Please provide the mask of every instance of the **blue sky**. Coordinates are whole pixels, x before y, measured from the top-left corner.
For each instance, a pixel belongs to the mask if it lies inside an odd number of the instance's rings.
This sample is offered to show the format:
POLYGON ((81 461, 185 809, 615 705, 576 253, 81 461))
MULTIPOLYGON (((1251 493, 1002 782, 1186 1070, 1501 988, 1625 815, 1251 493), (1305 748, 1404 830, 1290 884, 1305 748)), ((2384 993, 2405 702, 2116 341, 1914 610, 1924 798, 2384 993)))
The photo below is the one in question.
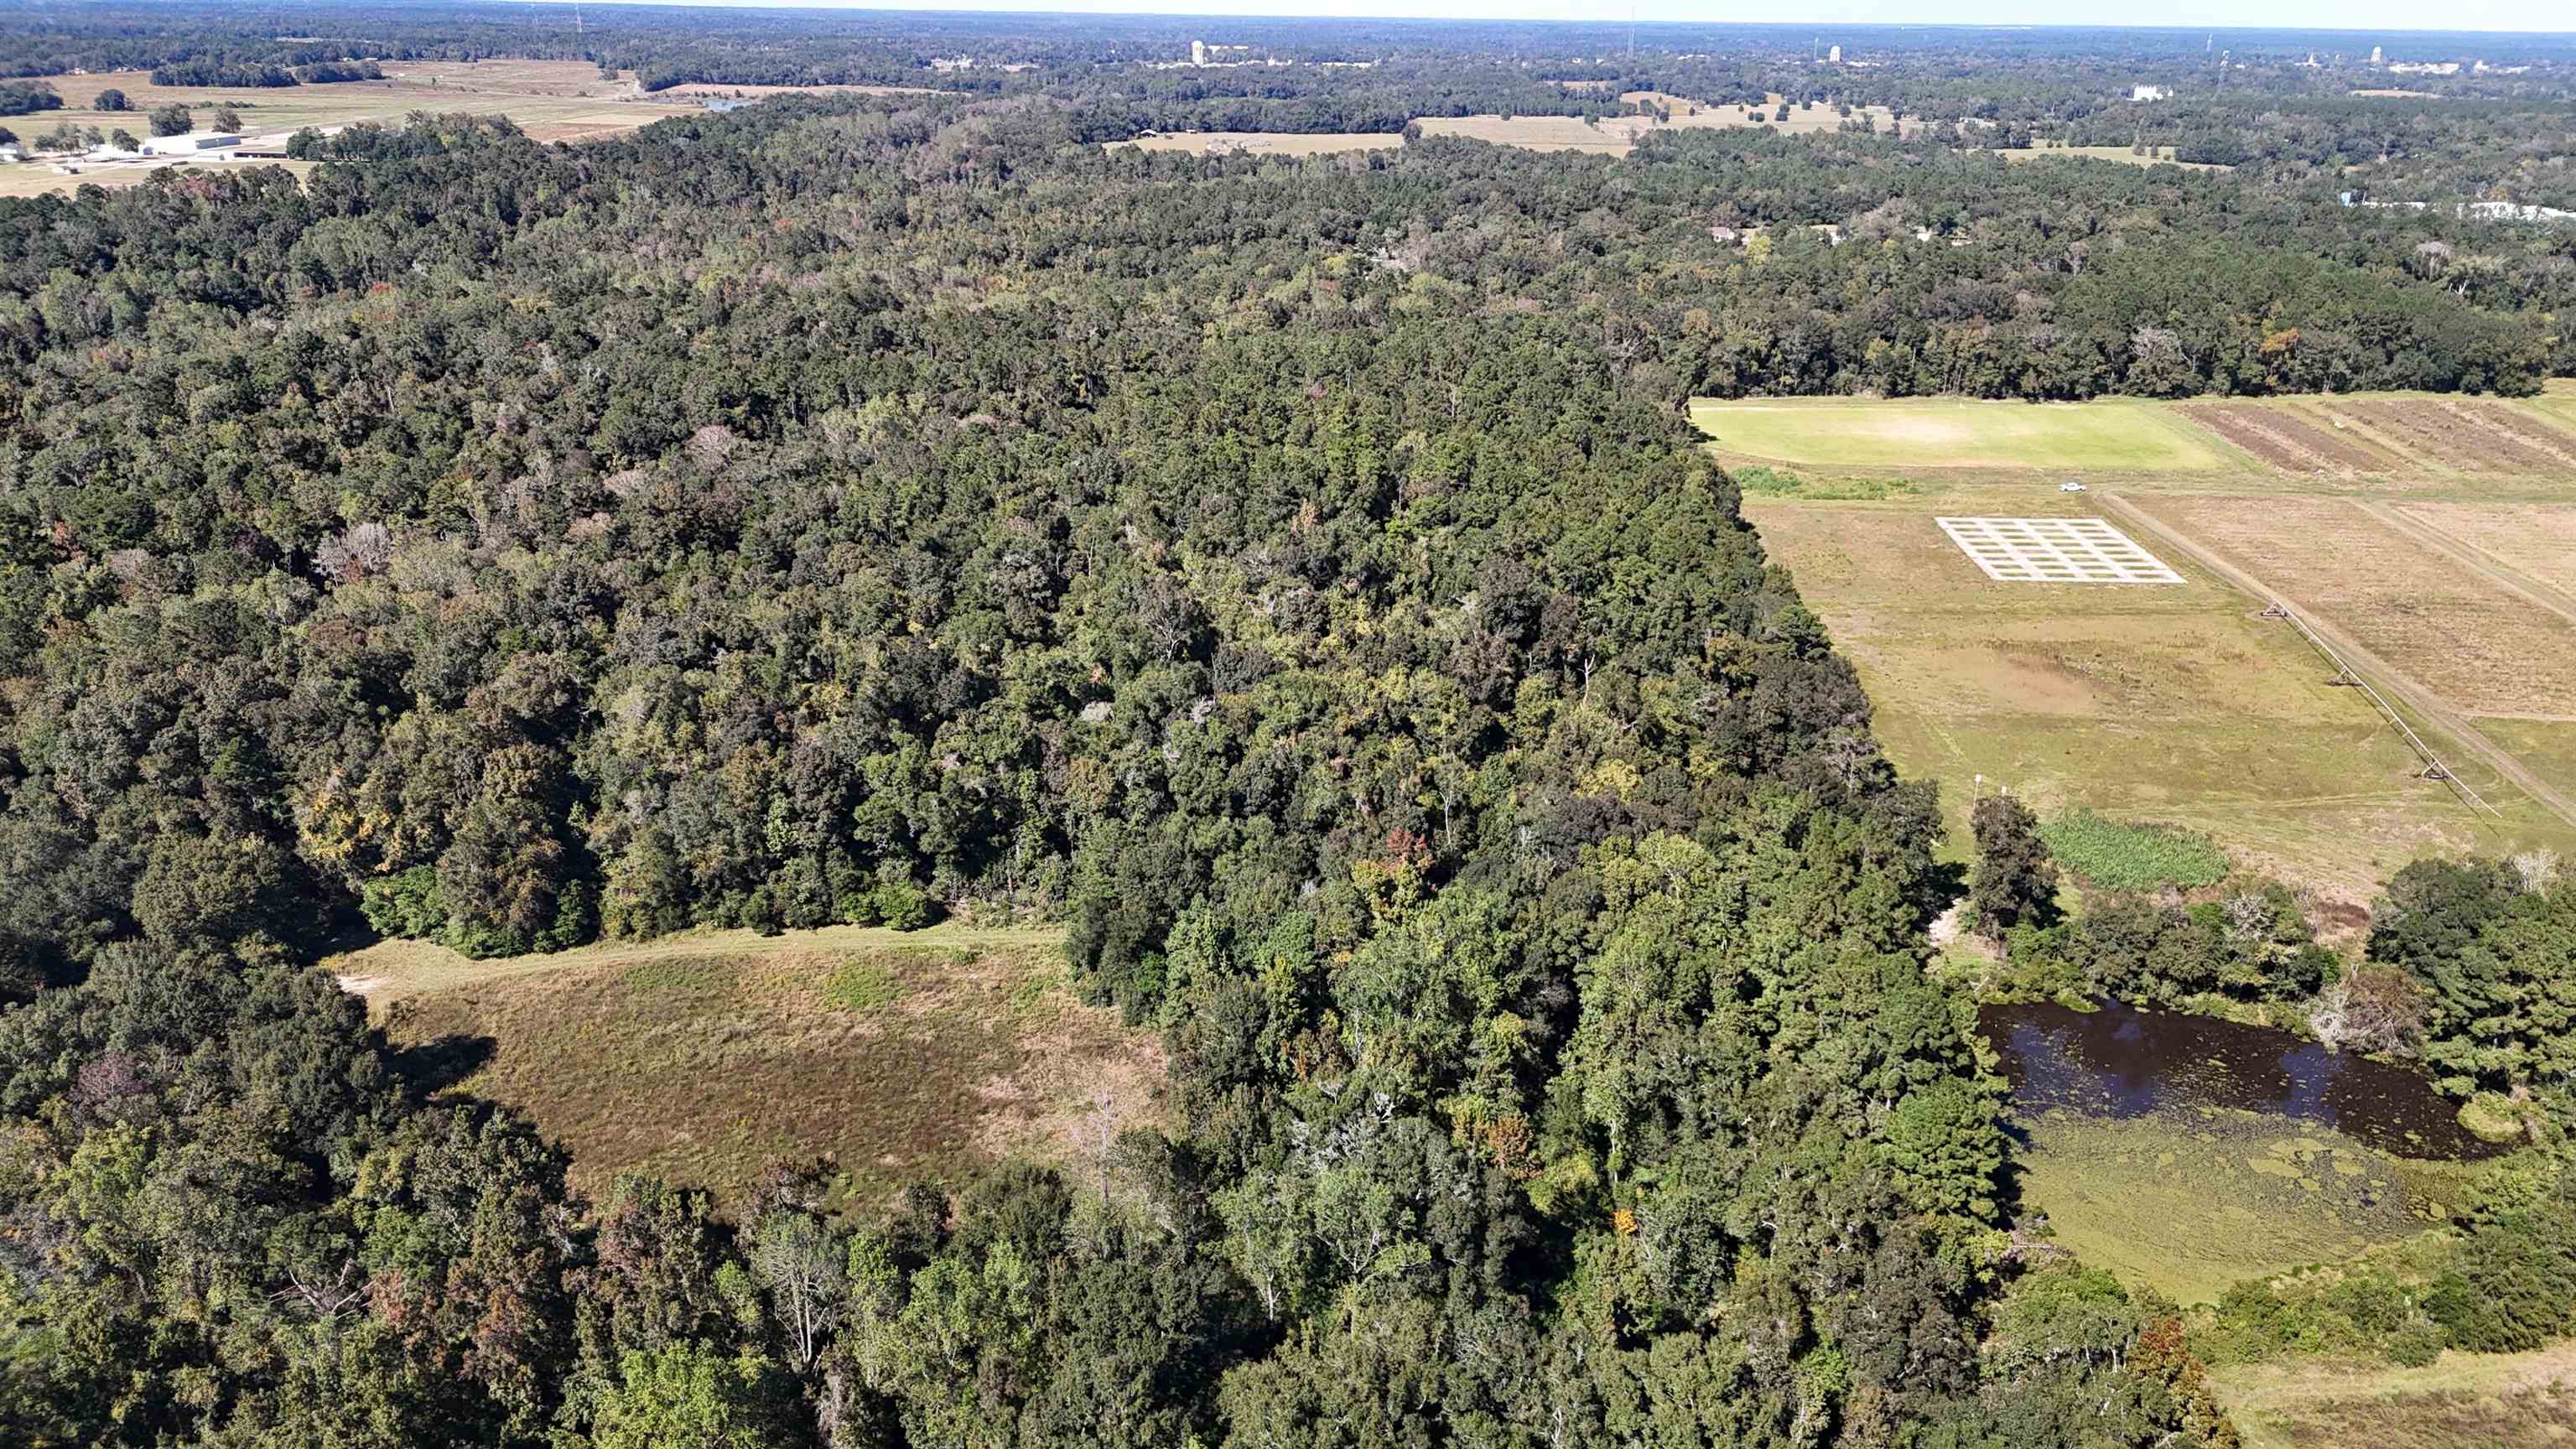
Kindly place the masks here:
MULTIPOLYGON (((1635 18, 1651 21, 1829 25, 1834 23, 1939 24, 2226 26, 2384 32, 2427 29, 2430 20, 2446 31, 2576 32, 2576 0, 2455 0, 2433 7, 2416 0, 2177 0, 2148 7, 2092 0, 1818 0, 1794 6, 1725 0, 1702 4, 1676 0, 1636 0, 1635 18)), ((990 3, 867 6, 861 8, 993 11, 1535 20, 1624 20, 1630 12, 1629 0, 1234 0, 1201 0, 1185 5, 1140 3, 1136 0, 994 0, 990 3)), ((824 0, 697 0, 701 3, 786 5, 802 9, 851 8, 824 0)))

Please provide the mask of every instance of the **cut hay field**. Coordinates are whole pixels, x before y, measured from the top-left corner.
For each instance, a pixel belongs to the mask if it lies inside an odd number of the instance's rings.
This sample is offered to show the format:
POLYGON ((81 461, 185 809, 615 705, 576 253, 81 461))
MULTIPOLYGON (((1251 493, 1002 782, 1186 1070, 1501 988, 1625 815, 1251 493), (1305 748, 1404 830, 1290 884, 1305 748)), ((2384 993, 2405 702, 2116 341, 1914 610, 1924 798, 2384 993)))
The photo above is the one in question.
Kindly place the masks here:
POLYGON ((1064 988, 1057 932, 939 927, 911 934, 848 926, 762 938, 737 930, 480 963, 420 942, 388 941, 325 963, 368 999, 406 1070, 452 1089, 516 1105, 572 1153, 575 1183, 596 1194, 621 1170, 640 1169, 734 1193, 749 1185, 771 1157, 830 1154, 844 1200, 867 1200, 923 1177, 955 1180, 1014 1153, 1075 1160, 1121 1129, 1160 1121, 1163 1068, 1156 1038, 1075 1001, 1064 988))
POLYGON ((2283 590, 2293 607, 2334 621, 2375 653, 2430 687, 2447 703, 2471 714, 2542 715, 2576 719, 2576 612, 2562 612, 2453 557, 2354 499, 2265 496, 2251 499, 2162 497, 2138 505, 2283 590))
POLYGON ((1107 149, 1131 148, 1149 151, 1197 154, 1248 154, 1304 156, 1402 147, 1404 139, 1400 133, 1272 133, 1216 131, 1167 133, 1144 136, 1130 141, 1102 143, 1107 149))
POLYGON ((2038 404, 1946 398, 1866 399, 1829 398, 1767 398, 1726 401, 1693 400, 1691 420, 1725 452, 1751 458, 1834 468, 2018 468, 2209 471, 2251 466, 2242 454, 2163 404, 2127 399, 2038 404))

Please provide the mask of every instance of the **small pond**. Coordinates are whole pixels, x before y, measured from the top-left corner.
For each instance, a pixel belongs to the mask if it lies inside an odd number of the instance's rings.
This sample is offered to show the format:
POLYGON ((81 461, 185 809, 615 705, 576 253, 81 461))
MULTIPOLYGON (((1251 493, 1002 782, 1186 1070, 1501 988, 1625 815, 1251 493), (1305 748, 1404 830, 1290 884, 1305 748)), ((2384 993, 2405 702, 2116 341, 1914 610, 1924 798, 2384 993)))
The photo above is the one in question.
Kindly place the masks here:
POLYGON ((2495 1156, 2508 1148, 2481 1140, 2458 1124, 2455 1104, 2439 1096, 2424 1077, 2405 1068, 2326 1048, 2277 1030, 2176 1013, 2150 1013, 2113 1003, 2085 1013, 2052 1003, 1984 1007, 1979 1026, 2002 1059, 2015 1106, 2026 1112, 2057 1108, 2117 1119, 2207 1108, 2263 1113, 2328 1126, 2367 1146, 2405 1157, 2458 1160, 2495 1156))

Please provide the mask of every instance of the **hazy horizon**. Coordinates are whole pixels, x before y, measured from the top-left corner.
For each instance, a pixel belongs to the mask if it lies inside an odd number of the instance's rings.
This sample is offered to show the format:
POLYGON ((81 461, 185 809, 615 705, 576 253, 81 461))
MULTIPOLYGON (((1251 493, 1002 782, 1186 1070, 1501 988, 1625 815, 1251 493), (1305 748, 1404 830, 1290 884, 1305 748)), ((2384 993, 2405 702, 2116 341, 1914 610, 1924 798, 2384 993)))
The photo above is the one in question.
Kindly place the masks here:
POLYGON ((1072 14, 1184 18, 1294 20, 1363 19, 1393 21, 1694 25, 1803 27, 1841 25, 1884 27, 2157 30, 2206 30, 2221 33, 2290 30, 2357 37, 2576 34, 2566 0, 2463 0, 2449 9, 2451 23, 2437 28, 2401 22, 2420 16, 2421 6, 2394 0, 2275 0, 2251 7, 2222 0, 2186 0, 2152 24, 2064 14, 2065 6, 2033 0, 1965 0, 1934 15, 1901 0, 1836 0, 1803 14, 1780 15, 1773 6, 1743 5, 1711 13, 1698 7, 1650 0, 1628 7, 1585 7, 1560 0, 1399 0, 1305 0, 1309 8, 1285 9, 1274 0, 1178 7, 1137 6, 1130 0, 999 0, 995 3, 855 4, 832 0, 545 0, 552 4, 642 4, 716 8, 873 11, 879 13, 1072 14))

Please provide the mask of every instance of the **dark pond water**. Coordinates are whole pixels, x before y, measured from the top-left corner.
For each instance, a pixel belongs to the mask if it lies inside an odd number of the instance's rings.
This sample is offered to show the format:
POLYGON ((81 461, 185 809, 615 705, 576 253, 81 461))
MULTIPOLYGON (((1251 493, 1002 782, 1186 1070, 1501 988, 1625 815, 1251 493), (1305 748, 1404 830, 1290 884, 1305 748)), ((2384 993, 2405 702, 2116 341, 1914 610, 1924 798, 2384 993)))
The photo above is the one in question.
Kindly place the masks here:
POLYGON ((2455 1105, 2436 1094, 2424 1078, 2409 1070, 2347 1053, 2338 1054, 2283 1032, 2198 1016, 2144 1012, 2115 1004, 2085 1013, 2052 1003, 1986 1007, 1980 1013, 1980 1028, 2002 1057, 2015 1104, 2026 1109, 2065 1108, 2119 1118, 2206 1107, 2260 1112, 2331 1127, 2371 1147, 2410 1157, 2456 1159, 2491 1156, 2507 1149, 2481 1140, 2458 1125, 2455 1105))

